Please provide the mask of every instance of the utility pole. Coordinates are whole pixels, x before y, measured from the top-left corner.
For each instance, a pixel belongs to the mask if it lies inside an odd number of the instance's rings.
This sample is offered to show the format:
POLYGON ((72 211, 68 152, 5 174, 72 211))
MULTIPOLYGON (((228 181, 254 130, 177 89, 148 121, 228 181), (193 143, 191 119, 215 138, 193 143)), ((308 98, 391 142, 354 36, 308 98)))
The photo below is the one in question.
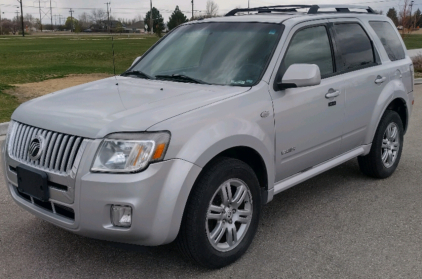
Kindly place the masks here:
POLYGON ((108 2, 104 4, 108 5, 107 6, 108 21, 108 30, 111 34, 110 21, 110 17, 109 6, 111 3, 112 2, 108 2))
POLYGON ((42 28, 42 20, 41 7, 41 3, 40 5, 41 1, 42 0, 39 0, 39 7, 40 21, 40 27, 41 33, 43 31, 42 28))
POLYGON ((4 15, 4 12, 1 12, 1 8, 0 10, 0 24, 1 28, 0 35, 3 35, 3 32, 2 27, 3 23, 1 17, 3 13, 4 15))
POLYGON ((73 32, 73 16, 74 10, 70 9, 69 11, 71 15, 71 32, 73 32))
POLYGON ((409 30, 410 28, 409 33, 413 30, 411 30, 413 26, 412 19, 412 10, 414 3, 414 1, 412 0, 410 4, 410 25, 409 30))
POLYGON ((51 24, 52 31, 54 31, 53 21, 52 6, 51 0, 50 1, 50 10, 51 24))
POLYGON ((194 18, 194 0, 191 1, 192 5, 192 21, 194 18))
POLYGON ((21 22, 22 32, 22 36, 25 37, 24 23, 23 14, 23 9, 22 0, 19 0, 21 12, 21 22))
POLYGON ((149 21, 151 25, 151 34, 154 34, 154 18, 152 16, 152 0, 150 0, 151 8, 149 19, 149 21))
MULTIPOLYGON (((19 20, 18 14, 19 16, 19 11, 18 10, 14 13, 16 13, 16 24, 18 24, 19 20)), ((15 24, 14 26, 14 33, 15 31, 15 24)), ((17 8, 19 8, 18 6, 17 8)))

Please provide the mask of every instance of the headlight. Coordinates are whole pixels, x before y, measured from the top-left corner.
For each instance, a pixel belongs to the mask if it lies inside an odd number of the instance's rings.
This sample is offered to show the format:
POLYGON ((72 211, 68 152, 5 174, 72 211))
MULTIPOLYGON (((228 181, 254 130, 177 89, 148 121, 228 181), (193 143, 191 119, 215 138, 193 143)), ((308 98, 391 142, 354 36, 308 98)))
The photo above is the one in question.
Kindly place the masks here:
POLYGON ((158 133, 141 133, 137 134, 131 133, 127 133, 113 134, 107 137, 101 144, 99 148, 91 170, 93 172, 127 173, 134 172, 138 172, 143 170, 152 162, 162 161, 169 144, 170 138, 170 132, 160 132, 158 133))

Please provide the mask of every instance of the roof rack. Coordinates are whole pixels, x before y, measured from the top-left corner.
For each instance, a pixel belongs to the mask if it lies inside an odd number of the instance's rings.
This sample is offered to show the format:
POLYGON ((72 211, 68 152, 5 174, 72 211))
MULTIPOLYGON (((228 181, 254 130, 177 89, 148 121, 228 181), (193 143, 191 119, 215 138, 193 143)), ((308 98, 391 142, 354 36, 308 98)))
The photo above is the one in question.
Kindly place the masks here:
POLYGON ((286 5, 268 6, 252 8, 245 8, 235 9, 226 14, 226 16, 233 16, 238 13, 245 12, 272 13, 270 12, 297 12, 297 9, 309 9, 307 14, 317 14, 319 11, 319 9, 333 8, 339 13, 347 13, 351 12, 350 9, 361 9, 365 10, 370 14, 377 14, 372 8, 368 6, 346 5, 340 5, 328 4, 326 5, 286 5))
POLYGON ((350 9, 360 9, 365 10, 370 14, 376 14, 376 13, 372 8, 368 6, 350 5, 338 5, 329 4, 325 5, 314 5, 309 9, 308 14, 314 14, 318 13, 319 9, 323 8, 332 8, 336 9, 337 12, 342 13, 347 13, 351 12, 350 9))
POLYGON ((297 12, 297 9, 307 8, 311 8, 313 6, 309 5, 279 5, 277 6, 268 6, 252 8, 238 8, 233 10, 226 14, 226 16, 233 16, 237 14, 237 13, 246 12, 270 13, 273 12, 297 12))

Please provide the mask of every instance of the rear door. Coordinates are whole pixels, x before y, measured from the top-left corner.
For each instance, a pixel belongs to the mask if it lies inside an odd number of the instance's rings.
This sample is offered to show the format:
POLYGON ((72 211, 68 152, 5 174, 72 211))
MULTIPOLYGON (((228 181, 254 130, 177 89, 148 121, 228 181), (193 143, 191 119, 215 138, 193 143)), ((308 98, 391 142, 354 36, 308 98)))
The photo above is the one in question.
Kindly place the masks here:
POLYGON ((332 28, 335 42, 339 52, 339 69, 345 81, 345 95, 346 99, 341 154, 365 144, 371 143, 364 141, 367 133, 372 115, 378 99, 389 79, 389 71, 381 63, 378 52, 371 38, 365 29, 364 24, 357 19, 350 18, 330 20, 333 24, 332 28))

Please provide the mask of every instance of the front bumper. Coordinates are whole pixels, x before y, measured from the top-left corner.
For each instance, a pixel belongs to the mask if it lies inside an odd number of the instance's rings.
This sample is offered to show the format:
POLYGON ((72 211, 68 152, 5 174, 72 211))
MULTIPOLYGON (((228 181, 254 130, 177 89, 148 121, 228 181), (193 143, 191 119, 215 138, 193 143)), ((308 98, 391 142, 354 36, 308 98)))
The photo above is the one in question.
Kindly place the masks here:
POLYGON ((20 206, 38 217, 58 226, 77 234, 98 239, 151 246, 169 243, 175 239, 178 233, 187 199, 194 182, 201 171, 200 167, 186 161, 177 159, 151 164, 144 172, 133 174, 109 174, 91 173, 89 170, 100 140, 94 140, 89 143, 84 152, 75 181, 75 199, 72 205, 53 200, 50 201, 57 206, 64 206, 74 211, 74 220, 64 217, 46 209, 22 197, 17 190, 15 174, 9 169, 6 158, 5 148, 2 148, 2 155, 6 184, 13 199, 20 206), (113 204, 131 206, 133 211, 131 228, 114 227, 111 223, 110 216, 110 209, 113 204))

